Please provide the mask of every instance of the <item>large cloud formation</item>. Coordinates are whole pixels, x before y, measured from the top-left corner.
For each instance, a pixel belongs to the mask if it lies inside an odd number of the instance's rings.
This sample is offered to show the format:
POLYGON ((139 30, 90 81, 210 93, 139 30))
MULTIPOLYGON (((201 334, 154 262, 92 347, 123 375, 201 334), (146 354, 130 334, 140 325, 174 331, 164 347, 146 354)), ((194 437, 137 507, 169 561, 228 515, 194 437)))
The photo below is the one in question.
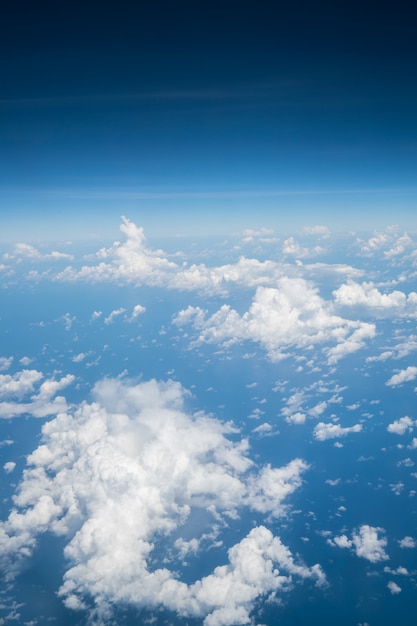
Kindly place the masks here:
POLYGON ((327 302, 320 297, 316 288, 302 278, 281 277, 277 282, 277 288, 258 287, 249 310, 242 315, 228 305, 224 305, 213 315, 207 318, 207 312, 198 307, 189 307, 178 313, 173 322, 179 326, 190 323, 199 331, 198 342, 229 344, 244 340, 249 340, 260 343, 266 350, 271 360, 276 361, 287 356, 287 350, 296 348, 310 349, 319 344, 334 344, 326 350, 328 361, 331 365, 346 355, 364 347, 366 339, 374 337, 376 328, 373 324, 346 319, 334 314, 331 303, 327 302))
POLYGON ((309 468, 303 460, 295 459, 283 467, 258 466, 250 459, 248 441, 236 441, 236 428, 199 412, 191 416, 184 409, 185 390, 177 383, 152 381, 135 384, 119 379, 105 379, 95 385, 93 403, 84 402, 72 411, 63 412, 43 426, 42 442, 30 456, 9 517, 0 526, 0 562, 11 580, 19 570, 20 563, 34 552, 37 535, 48 531, 66 538, 65 555, 68 565, 59 593, 68 608, 89 609, 94 619, 101 623, 110 615, 113 603, 152 608, 165 607, 181 615, 200 617, 207 626, 221 626, 249 623, 256 601, 262 596, 270 596, 289 586, 293 577, 309 578, 319 584, 325 581, 320 565, 309 567, 295 561, 289 549, 263 525, 256 525, 225 553, 219 554, 220 565, 209 574, 191 584, 180 581, 174 570, 184 558, 221 544, 220 530, 238 518, 243 508, 270 520, 288 510, 285 500, 302 482, 302 473, 309 468), (162 558, 158 551, 158 541, 168 542, 162 558))

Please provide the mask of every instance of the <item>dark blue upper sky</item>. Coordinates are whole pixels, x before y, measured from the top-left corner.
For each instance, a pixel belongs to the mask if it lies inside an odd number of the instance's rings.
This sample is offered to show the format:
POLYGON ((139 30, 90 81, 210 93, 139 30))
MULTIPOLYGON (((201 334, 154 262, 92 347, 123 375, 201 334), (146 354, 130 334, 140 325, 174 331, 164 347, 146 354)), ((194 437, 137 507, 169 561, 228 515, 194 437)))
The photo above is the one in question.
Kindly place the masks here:
POLYGON ((75 2, 24 2, 11 5, 1 24, 0 109, 0 153, 2 213, 8 216, 48 217, 49 223, 77 222, 76 215, 91 216, 91 229, 99 213, 102 220, 125 213, 151 223, 151 216, 186 213, 196 220, 220 210, 223 216, 239 213, 251 216, 257 210, 281 218, 295 211, 315 222, 318 212, 341 219, 347 213, 384 215, 390 224, 400 212, 410 215, 416 200, 417 100, 417 26, 411 3, 326 2, 292 3, 233 0, 194 2, 118 2, 110 6, 75 2))

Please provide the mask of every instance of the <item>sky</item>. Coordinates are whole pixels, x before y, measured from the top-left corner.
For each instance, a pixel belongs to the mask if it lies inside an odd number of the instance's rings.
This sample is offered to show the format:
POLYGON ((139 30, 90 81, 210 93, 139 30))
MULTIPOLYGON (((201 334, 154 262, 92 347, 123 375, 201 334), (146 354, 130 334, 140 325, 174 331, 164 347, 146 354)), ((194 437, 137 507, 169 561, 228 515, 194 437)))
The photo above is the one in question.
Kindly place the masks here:
POLYGON ((34 240, 90 237, 111 236, 123 214, 146 226, 148 234, 218 234, 258 225, 286 228, 320 219, 336 229, 381 226, 398 223, 411 228, 416 197, 416 89, 417 34, 410 3, 301 3, 226 0, 222 2, 124 2, 99 6, 91 3, 27 3, 10 6, 1 26, 0 114, 0 189, 3 241, 19 239, 23 233, 34 240))

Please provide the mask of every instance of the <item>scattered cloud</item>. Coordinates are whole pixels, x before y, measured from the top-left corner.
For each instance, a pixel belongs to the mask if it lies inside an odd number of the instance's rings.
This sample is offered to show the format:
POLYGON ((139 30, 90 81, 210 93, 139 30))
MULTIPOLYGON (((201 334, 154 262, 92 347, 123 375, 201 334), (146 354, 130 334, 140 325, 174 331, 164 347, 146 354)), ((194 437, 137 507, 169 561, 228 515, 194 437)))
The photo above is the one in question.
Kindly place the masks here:
POLYGON ((365 524, 361 526, 358 531, 353 533, 351 540, 345 535, 337 536, 326 541, 330 544, 342 548, 346 548, 354 550, 357 556, 368 560, 373 563, 388 560, 388 556, 384 550, 387 545, 387 541, 385 537, 379 537, 377 533, 383 533, 384 529, 377 527, 373 527, 365 524))
POLYGON ((351 281, 340 286, 333 294, 336 305, 347 307, 364 307, 372 310, 373 314, 399 315, 400 314, 415 317, 417 314, 417 292, 411 292, 407 295, 401 291, 397 290, 387 293, 381 293, 372 282, 365 282, 361 284, 351 281))
POLYGON ((336 438, 343 437, 351 433, 357 433, 362 431, 362 425, 358 424, 348 427, 343 427, 338 424, 319 422, 314 429, 314 435, 315 439, 319 441, 323 441, 336 438))
POLYGON ((398 542, 400 547, 403 548, 414 548, 417 546, 417 542, 416 541, 413 537, 409 536, 406 536, 398 542))
POLYGON ((16 464, 15 462, 9 461, 10 462, 6 462, 3 466, 4 471, 8 474, 14 471, 16 464))
POLYGON ((387 584, 387 586, 389 590, 392 595, 396 595, 400 593, 401 593, 402 590, 400 586, 393 581, 389 581, 387 584))
POLYGON ((402 383, 413 381, 417 376, 417 367, 413 366, 409 366, 405 369, 400 371, 392 376, 386 383, 387 386, 396 386, 404 384, 402 383))
POLYGON ((104 319, 104 323, 107 325, 111 324, 114 320, 117 317, 123 314, 126 310, 125 308, 121 307, 121 308, 114 310, 104 319))
POLYGON ((397 420, 396 420, 387 426, 387 431, 399 435, 403 435, 407 432, 412 432, 415 424, 414 420, 407 416, 405 416, 397 420))
POLYGON ((36 370, 23 370, 12 375, 0 375, 0 418, 7 419, 26 414, 41 418, 58 413, 67 409, 67 404, 64 396, 55 396, 56 393, 71 384, 76 379, 70 373, 58 380, 52 379, 47 379, 42 382, 35 393, 35 388, 44 377, 42 373, 36 370))

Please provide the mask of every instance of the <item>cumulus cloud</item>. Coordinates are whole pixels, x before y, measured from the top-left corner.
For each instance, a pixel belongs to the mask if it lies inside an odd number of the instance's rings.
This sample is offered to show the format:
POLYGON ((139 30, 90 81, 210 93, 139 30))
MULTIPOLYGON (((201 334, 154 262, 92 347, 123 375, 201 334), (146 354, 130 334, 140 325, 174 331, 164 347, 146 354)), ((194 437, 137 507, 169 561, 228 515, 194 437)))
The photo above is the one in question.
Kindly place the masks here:
POLYGON ((385 537, 379 537, 377 533, 383 533, 384 529, 377 527, 373 527, 366 524, 361 526, 358 531, 353 533, 351 540, 345 535, 337 536, 326 541, 330 544, 342 548, 346 548, 354 550, 357 556, 368 560, 373 563, 384 561, 389 558, 385 551, 387 545, 387 541, 385 537))
POLYGON ((10 462, 6 462, 3 466, 4 471, 8 474, 14 471, 16 464, 15 462, 9 461, 10 462))
POLYGON ((392 315, 393 313, 411 316, 416 316, 417 312, 417 292, 411 292, 407 295, 401 291, 397 290, 387 293, 382 293, 376 288, 372 282, 365 282, 360 284, 353 281, 349 281, 341 286, 333 292, 334 299, 337 305, 348 307, 364 307, 372 310, 373 314, 381 314, 392 315))
POLYGON ((138 317, 140 315, 141 315, 146 312, 146 307, 143 306, 143 305, 137 304, 139 305, 135 305, 132 312, 130 320, 132 321, 138 317))
POLYGON ((394 258, 402 254, 408 249, 415 248, 415 244, 411 237, 407 233, 399 234, 394 227, 388 227, 385 232, 377 232, 370 238, 366 241, 360 241, 360 248, 362 255, 370 257, 382 252, 383 256, 387 259, 394 258))
POLYGON ((412 432, 414 427, 415 423, 409 416, 405 416, 397 420, 396 420, 387 426, 387 431, 394 434, 403 435, 407 432, 412 432))
POLYGON ((0 418, 8 419, 26 414, 41 418, 48 416, 67 409, 67 404, 64 396, 55 396, 56 393, 71 384, 75 379, 74 375, 68 374, 58 380, 52 379, 47 379, 39 384, 44 377, 42 373, 37 370, 26 370, 26 369, 11 375, 0 375, 0 418))
POLYGON ((178 556, 197 557, 207 530, 237 518, 243 507, 255 514, 278 516, 285 513, 287 497, 301 485, 302 475, 309 467, 299 458, 282 467, 256 466, 249 456, 248 441, 235 441, 237 432, 233 425, 199 413, 190 416, 184 409, 185 390, 177 383, 151 381, 135 384, 123 380, 104 379, 94 387, 94 403, 83 402, 71 412, 63 412, 43 426, 41 445, 27 458, 28 466, 14 498, 14 507, 7 520, 0 523, 0 561, 11 578, 21 562, 32 555, 38 534, 49 531, 67 538, 65 556, 68 564, 59 593, 68 608, 87 608, 92 598, 96 614, 106 617, 115 603, 148 608, 163 607, 183 615, 201 618, 206 626, 223 626, 248 623, 256 600, 264 594, 273 595, 300 579, 310 579, 317 584, 324 584, 325 578, 319 565, 307 566, 294 558, 289 549, 263 525, 257 525, 229 549, 226 557, 219 554, 220 564, 209 574, 189 584, 181 581, 176 573, 178 556), (163 557, 158 553, 158 537, 172 538, 171 549, 165 547, 163 557))
POLYGON ((122 243, 116 242, 109 248, 103 248, 97 254, 99 263, 95 265, 85 265, 79 270, 69 266, 56 276, 56 280, 65 281, 87 280, 93 282, 110 282, 121 284, 148 285, 183 290, 201 290, 224 293, 230 284, 241 284, 249 286, 273 282, 280 273, 278 265, 271 261, 261 262, 255 259, 240 258, 237 263, 208 268, 205 264, 180 265, 171 260, 165 252, 147 247, 143 228, 138 226, 123 216, 120 229, 125 239, 122 243))
POLYGON ((330 423, 319 422, 314 429, 314 436, 316 440, 320 441, 324 441, 328 439, 332 439, 346 436, 351 433, 357 433, 362 431, 362 425, 358 424, 348 427, 343 427, 338 424, 330 423))
POLYGON ((365 345, 365 341, 375 336, 375 325, 362 322, 344 319, 333 314, 331 306, 318 295, 317 289, 304 279, 298 278, 281 277, 277 282, 277 288, 258 287, 249 310, 242 315, 228 305, 224 305, 213 315, 207 318, 207 312, 198 307, 189 307, 181 312, 172 320, 178 327, 191 322, 199 334, 197 343, 217 343, 228 345, 245 340, 260 343, 267 352, 271 361, 277 361, 288 356, 288 350, 293 348, 310 349, 319 344, 335 344, 325 349, 329 363, 335 363, 347 354, 357 351, 365 345))
POLYGON ((391 594, 396 595, 400 593, 401 593, 402 590, 400 586, 393 581, 389 581, 387 584, 387 586, 391 594))
POLYGON ((417 367, 413 366, 410 366, 405 369, 400 371, 392 376, 386 383, 387 386, 396 386, 404 384, 402 383, 413 381, 417 376, 417 367))
POLYGON ((399 546, 402 548, 414 548, 417 546, 417 542, 416 541, 413 537, 409 536, 405 536, 402 540, 399 541, 399 546))

